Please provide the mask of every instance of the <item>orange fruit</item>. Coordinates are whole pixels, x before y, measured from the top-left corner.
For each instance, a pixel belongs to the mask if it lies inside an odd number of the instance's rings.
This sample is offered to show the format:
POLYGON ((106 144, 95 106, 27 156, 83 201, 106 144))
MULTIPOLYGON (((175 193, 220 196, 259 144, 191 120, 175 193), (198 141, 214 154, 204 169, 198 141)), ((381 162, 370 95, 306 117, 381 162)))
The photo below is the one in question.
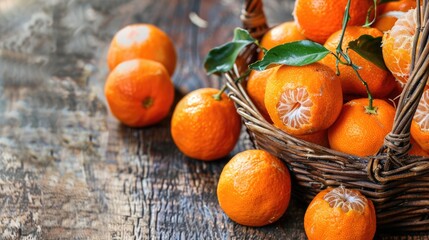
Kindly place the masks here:
POLYGON ((351 100, 345 104, 337 120, 328 130, 328 136, 330 147, 335 150, 354 155, 361 156, 367 156, 376 154, 383 144, 385 136, 392 130, 395 112, 395 108, 386 101, 378 99, 373 99, 373 105, 376 109, 376 113, 374 114, 367 112, 365 107, 368 106, 368 99, 365 98, 351 100))
POLYGON ((400 0, 398 1, 393 1, 382 4, 379 6, 381 9, 383 14, 384 13, 393 11, 397 11, 406 12, 411 9, 416 8, 416 0, 400 0))
POLYGON ((263 150, 248 150, 237 154, 226 164, 221 173, 217 188, 217 195, 220 206, 226 214, 234 221, 242 225, 251 226, 263 226, 275 222, 284 214, 288 207, 291 193, 291 183, 289 171, 283 163, 276 157, 263 150))
POLYGON ((411 9, 416 8, 416 1, 414 0, 402 0, 398 1, 388 2, 380 5, 379 7, 381 10, 380 15, 381 16, 377 17, 377 21, 374 23, 373 27, 377 28, 384 32, 390 30, 393 26, 399 17, 403 15, 405 11, 406 12, 411 9))
MULTIPOLYGON (((368 84, 370 91, 374 98, 381 98, 387 96, 393 88, 395 81, 388 76, 389 72, 380 68, 368 60, 367 60, 352 50, 348 50, 348 54, 354 64, 360 67, 359 73, 361 76, 368 84)), ((340 75, 341 83, 344 95, 355 95, 363 97, 367 95, 366 89, 354 71, 350 66, 339 64, 340 75)), ((371 28, 355 26, 351 26, 346 28, 345 34, 343 40, 342 48, 346 49, 351 41, 358 39, 362 35, 370 35, 374 37, 380 37, 384 34, 379 30, 375 28, 371 28)), ((324 46, 331 51, 335 52, 341 36, 341 30, 332 34, 327 40, 324 46)), ((320 62, 329 66, 332 70, 336 71, 336 58, 330 54, 320 61, 320 62)))
POLYGON ((409 150, 408 154, 412 156, 423 156, 428 157, 429 155, 429 153, 421 148, 419 144, 412 138, 410 140, 411 145, 411 149, 409 150))
POLYGON ((175 108, 171 121, 171 134, 174 141, 181 152, 190 157, 201 160, 213 160, 221 158, 229 154, 233 149, 239 137, 241 128, 241 120, 236 111, 234 104, 224 92, 220 100, 216 100, 213 96, 221 91, 213 88, 202 88, 191 92, 181 99, 175 108))
POLYGON ((412 45, 414 40, 414 36, 416 28, 416 9, 411 9, 398 19, 395 23, 391 30, 386 32, 383 37, 382 46, 382 51, 386 66, 399 82, 403 85, 408 81, 410 68, 411 58, 412 45))
POLYGON ((340 187, 335 188, 329 188, 322 191, 316 195, 309 205, 304 216, 304 226, 305 232, 309 240, 368 240, 373 239, 376 231, 376 215, 374 206, 371 200, 368 199, 357 190, 340 187))
POLYGON ((399 17, 400 17, 405 14, 404 13, 399 11, 391 11, 393 12, 388 12, 383 14, 378 17, 377 18, 376 22, 372 25, 373 27, 378 29, 383 32, 385 32, 391 29, 394 25, 399 17))
POLYGON ((429 151, 429 89, 425 89, 420 100, 412 121, 410 131, 412 137, 424 151, 429 151))
MULTIPOLYGON (((270 29, 262 38, 260 45, 266 49, 268 50, 276 46, 287 43, 302 40, 306 39, 305 38, 298 29, 295 22, 293 21, 287 21, 270 29)), ((260 51, 259 58, 262 59, 264 53, 260 51)))
MULTIPOLYGON (((347 0, 296 0, 293 15, 298 28, 305 37, 316 42, 323 44, 331 34, 341 29, 345 8, 347 4, 347 0)), ((363 25, 365 22, 368 10, 374 2, 370 0, 361 0, 359 1, 351 1, 350 11, 349 12, 351 17, 348 26, 363 25)))
POLYGON ((105 85, 105 95, 112 114, 119 120, 126 125, 133 127, 141 127, 154 124, 160 121, 167 116, 174 100, 174 86, 167 71, 163 65, 154 61, 143 59, 135 59, 123 62, 117 66, 110 72, 105 85))
POLYGON ((170 75, 173 75, 176 64, 176 52, 173 44, 168 35, 156 26, 149 24, 133 24, 125 27, 118 31, 113 38, 108 49, 107 60, 110 70, 114 69, 118 64, 124 61, 136 58, 141 58, 153 60, 159 62, 164 65, 170 75))
POLYGON ((333 71, 328 67, 319 63, 315 63, 301 67, 287 66, 282 66, 276 69, 267 82, 264 101, 268 112, 275 126, 288 133, 294 135, 301 135, 314 133, 328 128, 335 120, 341 111, 342 103, 342 97, 341 84, 339 79, 333 71))
POLYGON ((258 110, 259 110, 261 114, 267 121, 271 121, 267 110, 264 102, 265 92, 267 80, 272 73, 273 73, 275 68, 271 68, 261 71, 252 70, 248 78, 246 87, 246 91, 258 110))

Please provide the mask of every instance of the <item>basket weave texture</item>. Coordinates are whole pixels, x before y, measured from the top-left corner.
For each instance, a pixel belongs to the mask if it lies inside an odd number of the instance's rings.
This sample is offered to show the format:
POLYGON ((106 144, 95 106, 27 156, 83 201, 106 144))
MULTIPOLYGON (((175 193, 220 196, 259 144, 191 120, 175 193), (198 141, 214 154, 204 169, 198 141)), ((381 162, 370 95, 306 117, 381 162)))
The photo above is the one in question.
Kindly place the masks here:
MULTIPOLYGON (((413 62, 410 79, 404 89, 399 102, 392 132, 386 137, 384 145, 376 156, 362 157, 354 156, 329 149, 294 137, 278 129, 266 121, 259 112, 248 96, 243 85, 234 81, 247 69, 248 64, 255 60, 258 48, 252 45, 245 50, 237 60, 233 70, 225 74, 230 97, 235 102, 237 109, 243 120, 252 142, 256 148, 266 150, 284 160, 290 169, 294 184, 293 189, 296 196, 301 197, 308 202, 320 191, 328 187, 343 186, 360 190, 363 194, 373 201, 377 211, 377 229, 407 231, 429 231, 429 158, 425 157, 407 155, 410 146, 410 125, 429 76, 429 48, 428 44, 429 22, 426 17, 420 24, 416 33, 420 39, 418 51, 413 50, 413 62)), ((261 0, 245 0, 243 6, 241 17, 243 27, 249 31, 254 38, 260 39, 268 29, 261 0)), ((429 14, 428 0, 424 0, 421 16, 429 14)))

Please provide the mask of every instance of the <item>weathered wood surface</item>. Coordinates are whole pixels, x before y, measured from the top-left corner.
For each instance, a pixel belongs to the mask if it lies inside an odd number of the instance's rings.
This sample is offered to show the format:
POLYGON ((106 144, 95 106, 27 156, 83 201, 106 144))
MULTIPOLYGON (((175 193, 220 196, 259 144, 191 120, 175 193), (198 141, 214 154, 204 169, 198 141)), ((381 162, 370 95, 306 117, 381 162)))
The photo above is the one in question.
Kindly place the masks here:
MULTIPOLYGON (((174 79, 177 90, 176 101, 188 91, 205 86, 219 87, 219 79, 207 77, 202 67, 202 60, 209 49, 231 38, 233 28, 240 25, 239 17, 241 1, 233 0, 181 0, 108 0, 0 0, 0 239, 306 239, 303 229, 303 215, 306 208, 294 199, 285 216, 276 223, 263 228, 249 228, 234 223, 225 216, 218 205, 215 191, 218 177, 228 158, 215 162, 206 163, 184 157, 171 140, 169 129, 169 117, 157 125, 148 128, 132 129, 119 124, 109 113, 103 94, 104 81, 108 73, 105 58, 110 39, 117 30, 130 23, 145 22, 156 24, 167 32, 175 42, 180 57, 174 79), (206 28, 201 28, 191 23, 188 14, 194 12, 209 22, 206 28)), ((269 23, 274 24, 291 18, 292 1, 264 1, 269 23)), ((384 239, 428 239, 429 233, 391 235, 385 233, 377 236, 384 239)), ((249 148, 250 145, 244 133, 234 152, 249 148)))

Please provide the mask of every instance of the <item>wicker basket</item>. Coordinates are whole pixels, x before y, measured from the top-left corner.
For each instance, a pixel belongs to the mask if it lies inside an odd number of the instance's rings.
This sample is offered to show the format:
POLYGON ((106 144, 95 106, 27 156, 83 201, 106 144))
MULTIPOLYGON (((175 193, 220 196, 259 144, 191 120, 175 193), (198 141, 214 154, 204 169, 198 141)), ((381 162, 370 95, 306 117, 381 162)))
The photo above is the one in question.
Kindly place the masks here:
MULTIPOLYGON (((245 88, 240 84, 233 83, 235 79, 246 70, 249 63, 255 60, 257 47, 253 46, 246 49, 237 60, 233 70, 225 74, 230 97, 235 102, 237 109, 243 120, 255 148, 267 150, 285 161, 290 169, 294 183, 293 187, 295 195, 303 198, 308 202, 320 191, 328 187, 344 186, 350 188, 358 189, 375 203, 377 211, 378 229, 384 229, 406 231, 429 231, 429 157, 407 156, 410 145, 410 124, 429 75, 429 48, 428 43, 429 22, 421 22, 425 32, 420 32, 421 39, 420 44, 423 51, 419 54, 415 52, 415 66, 412 71, 410 79, 401 96, 397 109, 393 130, 385 139, 385 144, 376 156, 364 157, 359 157, 339 152, 295 138, 278 129, 269 123, 263 118, 246 93, 245 88)), ((245 0, 241 17, 244 27, 258 40, 268 29, 261 0, 245 0)))

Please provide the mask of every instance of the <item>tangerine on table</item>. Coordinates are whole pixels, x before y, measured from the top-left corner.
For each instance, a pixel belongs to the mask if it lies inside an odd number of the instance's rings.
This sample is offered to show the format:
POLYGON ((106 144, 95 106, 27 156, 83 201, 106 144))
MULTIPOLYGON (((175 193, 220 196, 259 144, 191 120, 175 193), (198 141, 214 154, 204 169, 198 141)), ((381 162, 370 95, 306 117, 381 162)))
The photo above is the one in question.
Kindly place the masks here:
MULTIPOLYGON (((287 43, 302 40, 306 39, 305 38, 298 29, 294 21, 287 21, 276 26, 267 31, 262 38, 260 45, 264 48, 268 50, 276 46, 287 43)), ((262 59, 263 54, 262 50, 259 55, 259 59, 262 59)))
POLYGON ((305 213, 304 220, 304 226, 305 232, 309 240, 366 240, 373 239, 376 231, 376 215, 374 206, 371 200, 368 199, 357 190, 349 189, 341 187, 329 188, 318 193, 310 203, 305 213))
POLYGON ((141 127, 154 124, 165 118, 168 114, 174 99, 174 86, 167 71, 163 65, 154 61, 143 59, 135 59, 127 61, 121 63, 110 72, 105 85, 105 95, 111 111, 116 118, 126 125, 133 127, 141 127))
POLYGON ((248 226, 263 226, 275 222, 284 214, 288 207, 291 193, 291 184, 289 171, 285 165, 278 158, 263 150, 248 150, 239 153, 232 158, 224 167, 220 176, 217 188, 217 195, 220 206, 226 214, 234 221, 240 224, 248 226))
POLYGON ((287 66, 280 66, 270 77, 267 82, 264 101, 268 112, 275 126, 290 134, 295 135, 311 134, 328 128, 335 121, 341 110, 343 100, 340 80, 330 68, 320 63, 315 63, 301 67, 287 66))
POLYGON ((383 36, 382 45, 382 51, 384 60, 387 67, 399 82, 403 85, 408 81, 410 68, 411 58, 412 45, 414 40, 414 36, 416 28, 416 9, 411 9, 398 19, 395 23, 391 30, 386 32, 383 36))
MULTIPOLYGON (((330 35, 342 28, 343 17, 348 0, 296 0, 293 15, 298 28, 305 37, 316 42, 323 44, 330 35)), ((363 25, 365 22, 368 10, 372 6, 373 2, 372 0, 360 0, 358 1, 351 1, 351 4, 349 12, 351 17, 348 23, 348 26, 363 25)))
POLYGON ((181 99, 175 108, 171 121, 171 134, 174 141, 181 152, 190 157, 201 160, 213 160, 218 159, 227 155, 232 151, 239 137, 241 128, 241 121, 240 117, 237 113, 234 104, 224 92, 219 100, 215 99, 214 95, 219 93, 220 90, 212 88, 202 88, 191 92, 181 99))
POLYGON ((110 45, 107 56, 107 59, 110 70, 114 69, 116 65, 124 61, 136 58, 142 58, 157 61, 164 65, 170 75, 173 75, 176 64, 176 52, 173 44, 168 35, 156 26, 149 24, 133 24, 125 27, 118 31, 113 38, 110 45))
MULTIPOLYGON (((360 67, 358 71, 361 76, 366 82, 373 97, 376 98, 382 98, 388 95, 393 89, 395 85, 395 80, 389 77, 389 72, 380 68, 370 61, 364 58, 354 51, 349 49, 348 54, 354 64, 360 67)), ((341 84, 344 95, 367 96, 367 92, 365 87, 353 69, 349 66, 339 64, 338 66, 340 73, 339 77, 341 80, 341 84)), ((342 48, 346 49, 351 41, 358 39, 362 35, 369 35, 375 37, 380 37, 384 34, 379 30, 375 28, 362 27, 358 26, 351 26, 346 28, 343 40, 342 48)), ((330 51, 335 52, 341 37, 341 30, 332 34, 326 41, 324 45, 330 51)), ((327 65, 334 71, 336 71, 336 59, 333 55, 329 54, 319 62, 327 65)))
POLYGON ((346 153, 361 156, 367 156, 376 154, 383 144, 385 136, 392 130, 395 113, 395 108, 384 100, 376 99, 373 100, 373 105, 376 110, 376 113, 369 113, 366 109, 368 102, 367 98, 353 99, 345 104, 338 118, 332 126, 328 130, 328 134, 329 144, 332 149, 346 153))
POLYGON ((380 14, 373 26, 374 27, 379 29, 384 32, 390 30, 394 25, 398 18, 400 18, 404 13, 411 9, 416 8, 416 1, 414 0, 402 0, 398 1, 388 2, 380 5, 379 8, 381 9, 380 14))

